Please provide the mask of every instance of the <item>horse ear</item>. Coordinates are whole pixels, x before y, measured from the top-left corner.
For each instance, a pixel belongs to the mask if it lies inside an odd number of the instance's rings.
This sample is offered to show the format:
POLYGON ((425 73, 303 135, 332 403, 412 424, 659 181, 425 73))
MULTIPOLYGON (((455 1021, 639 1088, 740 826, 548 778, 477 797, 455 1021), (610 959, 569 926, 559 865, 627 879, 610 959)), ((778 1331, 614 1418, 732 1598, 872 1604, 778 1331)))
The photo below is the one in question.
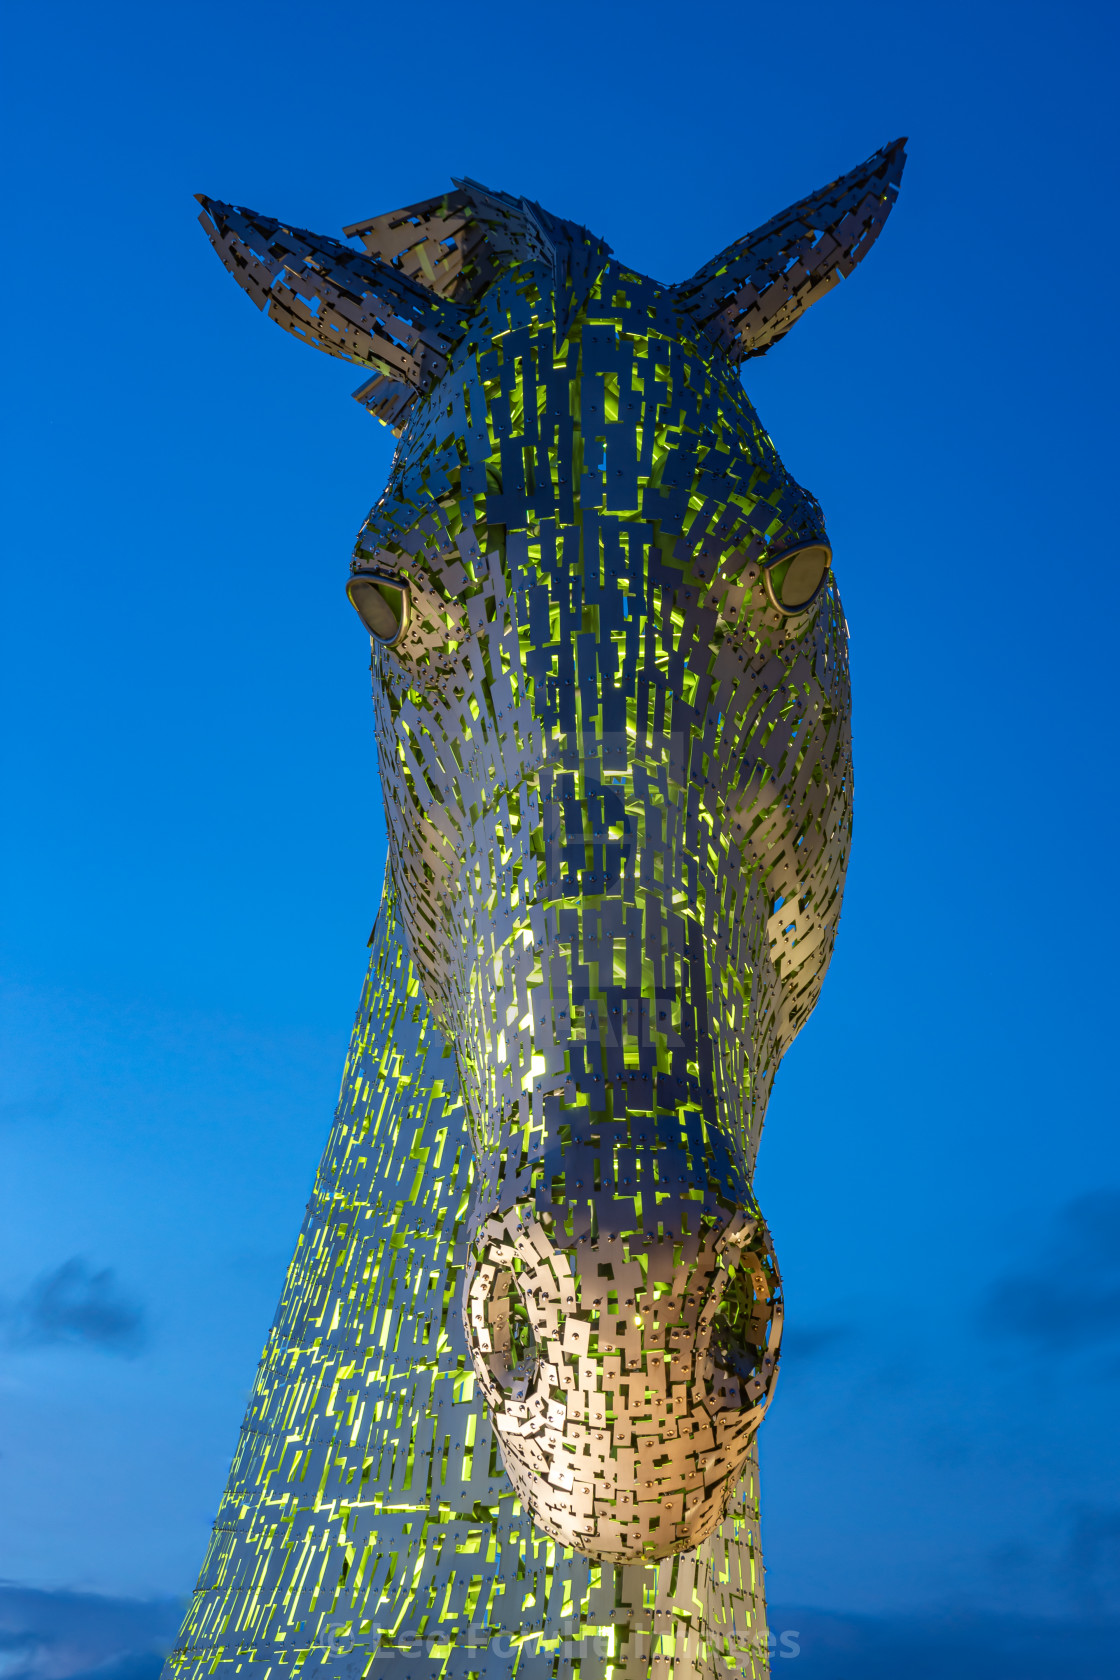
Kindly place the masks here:
POLYGON ((440 295, 394 267, 329 238, 293 228, 256 213, 197 195, 204 211, 199 220, 224 264, 258 307, 284 329, 303 342, 366 368, 372 376, 356 395, 379 417, 398 429, 416 394, 429 388, 445 371, 450 351, 463 330, 458 311, 440 295))
POLYGON ((691 277, 672 288, 677 306, 694 318, 734 362, 761 354, 784 335, 805 310, 850 273, 874 243, 894 203, 905 160, 905 138, 882 148, 858 168, 788 209, 726 249, 691 277))

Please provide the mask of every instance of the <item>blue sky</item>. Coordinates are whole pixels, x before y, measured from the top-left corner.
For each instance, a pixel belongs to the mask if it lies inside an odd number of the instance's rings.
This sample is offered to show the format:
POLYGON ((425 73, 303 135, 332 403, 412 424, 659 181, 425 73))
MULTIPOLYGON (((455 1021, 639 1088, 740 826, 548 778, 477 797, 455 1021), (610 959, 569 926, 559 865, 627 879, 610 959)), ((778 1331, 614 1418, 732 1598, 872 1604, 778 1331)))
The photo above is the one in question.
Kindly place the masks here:
POLYGON ((790 1331, 783 1378, 762 1438, 767 1560, 776 1628, 802 1625, 805 1680, 922 1672, 914 1652, 953 1648, 956 1673, 1022 1676, 1059 1635, 1069 1675, 1101 1675, 1120 1611, 1120 1171, 1115 1102, 1116 795, 1115 334, 1114 10, 1097 4, 669 6, 659 0, 516 6, 73 5, 44 2, 10 23, 7 488, 6 500, 2 1183, 0 1250, 0 1630, 16 1674, 60 1680, 113 1658, 140 1675, 195 1577, 253 1371, 332 1111, 384 857, 363 635, 342 593, 351 541, 385 477, 392 441, 349 398, 354 370, 300 347, 260 319, 222 270, 194 220, 198 190, 327 232, 470 175, 588 224, 640 269, 669 280, 903 132, 912 154, 897 210, 866 264, 746 376, 749 392, 790 468, 823 502, 852 631, 857 781, 856 843, 839 946, 818 1012, 782 1067, 757 1180, 786 1275, 790 1331))

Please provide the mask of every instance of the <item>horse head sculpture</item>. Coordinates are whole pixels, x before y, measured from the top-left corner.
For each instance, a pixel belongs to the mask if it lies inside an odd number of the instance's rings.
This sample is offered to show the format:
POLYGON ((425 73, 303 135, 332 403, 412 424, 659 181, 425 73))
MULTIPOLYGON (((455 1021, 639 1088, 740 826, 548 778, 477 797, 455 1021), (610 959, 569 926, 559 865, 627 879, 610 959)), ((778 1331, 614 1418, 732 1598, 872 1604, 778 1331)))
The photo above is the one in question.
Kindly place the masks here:
POLYGON ((686 282, 665 286, 630 269, 584 228, 466 179, 444 196, 346 228, 361 249, 203 198, 203 224, 226 265, 258 305, 296 337, 368 370, 356 397, 400 437, 388 485, 359 535, 347 591, 371 637, 376 725, 393 886, 432 1015, 454 1044, 478 1169, 463 1306, 468 1344, 517 1491, 543 1531, 602 1561, 652 1560, 698 1544, 720 1521, 774 1387, 782 1315, 778 1265, 750 1184, 768 1096, 781 1057, 815 1005, 835 937, 850 841, 851 771, 846 634, 822 509, 786 470, 743 390, 738 364, 764 351, 867 253, 892 206, 905 157, 901 140, 725 250, 686 282))

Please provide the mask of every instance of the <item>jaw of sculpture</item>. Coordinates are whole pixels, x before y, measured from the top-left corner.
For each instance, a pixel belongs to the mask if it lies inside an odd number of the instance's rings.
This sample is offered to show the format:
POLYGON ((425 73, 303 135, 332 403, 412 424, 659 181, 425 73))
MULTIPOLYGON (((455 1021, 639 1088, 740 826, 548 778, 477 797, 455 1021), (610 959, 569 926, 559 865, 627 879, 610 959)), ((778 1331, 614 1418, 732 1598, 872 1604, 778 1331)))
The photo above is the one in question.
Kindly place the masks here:
POLYGON ((375 714, 392 874, 414 961, 434 1016, 454 1044, 479 1174, 463 1308, 468 1345, 516 1490, 544 1532, 605 1562, 654 1559, 697 1545, 721 1520, 777 1378, 782 1307, 778 1266, 750 1181, 770 1087, 782 1054, 814 1006, 835 939, 850 832, 851 773, 846 635, 821 508, 788 474, 741 387, 738 362, 767 348, 871 244, 892 204, 904 156, 899 142, 671 288, 633 272, 583 229, 468 181, 444 198, 354 227, 366 254, 206 200, 204 224, 239 281, 289 331, 375 370, 357 395, 401 436, 389 484, 358 538, 348 592, 372 637, 375 714))

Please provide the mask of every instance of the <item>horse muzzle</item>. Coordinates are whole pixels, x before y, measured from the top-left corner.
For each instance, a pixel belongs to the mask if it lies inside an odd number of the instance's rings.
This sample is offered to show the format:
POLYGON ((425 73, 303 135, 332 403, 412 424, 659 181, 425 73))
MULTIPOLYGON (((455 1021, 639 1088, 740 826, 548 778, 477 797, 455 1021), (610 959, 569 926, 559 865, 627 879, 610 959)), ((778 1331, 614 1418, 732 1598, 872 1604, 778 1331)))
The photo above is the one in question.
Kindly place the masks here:
POLYGON ((525 1201, 484 1217, 473 1234, 464 1308, 466 1334, 477 1377, 492 1411, 508 1475, 537 1526, 561 1542, 606 1562, 651 1560, 698 1545, 721 1520, 772 1394, 777 1374, 782 1318, 780 1279, 768 1229, 754 1202, 737 1212, 703 1213, 665 1237, 619 1234, 602 1228, 578 1238, 565 1233, 562 1216, 525 1201))

